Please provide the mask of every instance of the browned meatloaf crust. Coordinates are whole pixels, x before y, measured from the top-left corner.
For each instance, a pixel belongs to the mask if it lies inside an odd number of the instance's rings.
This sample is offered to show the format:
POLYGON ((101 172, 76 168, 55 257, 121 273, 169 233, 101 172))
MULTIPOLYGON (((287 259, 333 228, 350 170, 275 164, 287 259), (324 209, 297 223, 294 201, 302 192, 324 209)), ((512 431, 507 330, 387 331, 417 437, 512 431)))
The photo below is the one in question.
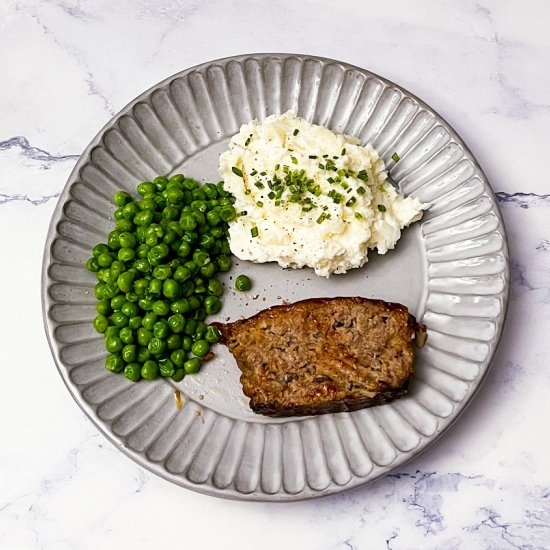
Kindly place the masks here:
POLYGON ((389 402, 404 395, 413 372, 414 354, 414 341, 419 327, 404 305, 357 297, 343 298, 310 299, 291 304, 271 307, 249 318, 226 324, 216 323, 222 337, 221 342, 228 347, 242 373, 241 381, 245 395, 250 398, 250 407, 254 412, 274 417, 317 414, 355 410, 389 402))

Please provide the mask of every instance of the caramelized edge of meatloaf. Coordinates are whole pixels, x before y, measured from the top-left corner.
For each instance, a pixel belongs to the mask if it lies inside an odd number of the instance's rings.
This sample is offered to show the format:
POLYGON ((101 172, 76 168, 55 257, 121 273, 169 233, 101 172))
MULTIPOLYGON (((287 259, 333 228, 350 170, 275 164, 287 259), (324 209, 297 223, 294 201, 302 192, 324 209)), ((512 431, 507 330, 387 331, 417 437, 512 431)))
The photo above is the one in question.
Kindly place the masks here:
POLYGON ((419 327, 415 319, 404 305, 357 297, 311 299, 270 307, 249 318, 226 324, 214 323, 221 333, 221 342, 228 347, 241 371, 241 381, 245 395, 250 398, 250 407, 254 412, 270 416, 295 416, 350 411, 386 403, 406 394, 409 381, 413 374, 414 352, 413 344, 419 327))

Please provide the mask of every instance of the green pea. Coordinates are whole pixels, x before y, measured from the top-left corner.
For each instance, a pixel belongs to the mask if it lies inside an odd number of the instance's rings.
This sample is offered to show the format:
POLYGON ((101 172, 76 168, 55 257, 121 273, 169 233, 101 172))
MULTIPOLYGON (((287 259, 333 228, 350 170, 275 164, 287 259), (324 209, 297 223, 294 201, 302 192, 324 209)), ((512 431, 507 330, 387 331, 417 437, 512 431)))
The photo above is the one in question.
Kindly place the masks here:
POLYGON ((138 302, 139 307, 143 310, 148 311, 152 310, 152 309, 154 302, 152 299, 146 298, 140 298, 138 302))
POLYGON ((126 248, 133 248, 135 247, 137 243, 136 238, 132 233, 126 232, 122 232, 119 237, 119 240, 121 247, 126 248))
POLYGON ((153 276, 158 279, 162 281, 166 280, 172 276, 172 272, 171 268, 167 265, 162 265, 155 267, 153 270, 153 276))
POLYGON ((196 275, 199 270, 199 266, 193 261, 189 260, 184 263, 183 266, 188 269, 191 273, 192 275, 196 275))
POLYGON ((161 280, 157 279, 152 279, 149 283, 148 292, 152 295, 156 295, 154 296, 161 294, 163 286, 163 282, 161 280))
POLYGON ((112 278, 110 269, 106 268, 99 268, 98 272, 97 273, 97 278, 98 280, 106 283, 111 282, 112 278))
POLYGON ((210 262, 210 259, 209 254, 201 250, 196 250, 193 254, 193 260, 196 265, 200 267, 204 266, 210 262))
POLYGON ((195 287, 195 291, 193 291, 197 294, 202 294, 206 293, 207 289, 207 287, 205 281, 200 277, 196 277, 193 282, 195 287))
POLYGON ((141 346, 137 348, 137 354, 136 358, 138 363, 142 364, 146 361, 150 359, 151 359, 152 355, 148 349, 147 347, 141 346))
POLYGON ((138 194, 142 196, 142 197, 148 194, 156 192, 155 191, 155 186, 153 183, 149 182, 143 182, 139 184, 138 183, 137 190, 138 194))
POLYGON ((198 357, 202 357, 208 353, 210 347, 207 341, 203 339, 200 339, 195 342, 194 342, 192 346, 191 351, 194 355, 198 357))
POLYGON ((173 258, 168 264, 168 266, 172 269, 173 273, 181 264, 181 263, 180 259, 176 258, 173 258))
POLYGON ((122 313, 123 313, 130 318, 134 317, 138 314, 139 310, 137 305, 134 303, 127 301, 125 301, 121 308, 122 313))
POLYGON ((220 272, 228 272, 231 267, 231 259, 228 255, 222 254, 216 258, 216 263, 220 272))
POLYGON ((139 329, 142 325, 142 317, 140 316, 134 316, 129 319, 129 328, 133 330, 135 330, 139 329))
POLYGON ((166 341, 157 337, 153 337, 148 344, 148 348, 151 353, 155 356, 161 355, 166 349, 166 341))
POLYGON ((122 357, 125 362, 128 363, 135 361, 136 357, 136 346, 131 344, 130 344, 123 346, 122 353, 122 357))
POLYGON ((231 221, 235 219, 237 214, 235 208, 231 205, 226 205, 228 206, 224 206, 219 209, 219 216, 223 221, 227 222, 231 221))
POLYGON ((190 336, 194 335, 195 332, 197 327, 197 321, 193 319, 189 319, 185 322, 185 326, 184 330, 185 334, 189 335, 190 336))
POLYGON ((104 333, 107 329, 109 325, 109 321, 105 315, 100 314, 95 317, 95 318, 93 322, 94 329, 99 333, 104 333))
POLYGON ((101 296, 106 298, 111 299, 119 293, 119 289, 117 283, 115 282, 109 282, 105 284, 104 289, 104 296, 101 296))
POLYGON ((149 281, 146 279, 142 278, 137 280, 133 283, 133 290, 138 296, 142 296, 145 294, 149 287, 149 281))
POLYGON ((165 176, 157 176, 153 181, 154 184, 157 191, 163 191, 166 187, 169 181, 173 181, 171 180, 174 178, 169 179, 165 176))
POLYGON ((169 250, 168 246, 164 243, 160 243, 160 244, 153 246, 150 251, 147 258, 151 257, 157 260, 163 259, 164 258, 169 254, 169 250))
POLYGON ((211 229, 210 232, 212 235, 214 237, 218 239, 223 237, 225 233, 225 232, 224 228, 220 227, 215 227, 211 229))
POLYGON ((170 220, 175 220, 178 218, 179 214, 179 210, 177 207, 173 206, 167 206, 163 209, 162 213, 162 217, 165 219, 170 220))
POLYGON ((180 285, 180 295, 185 298, 189 298, 193 294, 195 289, 194 286, 193 282, 188 280, 180 285))
POLYGON ((114 257, 108 252, 104 252, 97 257, 97 262, 100 267, 109 267, 112 263, 114 261, 114 257))
POLYGON ((165 338, 168 336, 169 332, 169 326, 167 322, 163 320, 164 321, 157 321, 153 326, 153 333, 156 338, 165 338))
POLYGON ((171 331, 175 333, 180 333, 184 331, 186 324, 184 317, 181 314, 177 313, 168 318, 168 323, 171 331))
POLYGON ((119 275, 117 279, 117 284, 119 289, 123 292, 130 292, 133 288, 135 291, 135 287, 133 283, 134 279, 134 274, 128 271, 119 275))
POLYGON ((157 316, 153 311, 149 312, 143 317, 142 324, 143 327, 150 331, 153 330, 153 326, 157 321, 157 316))
POLYGON ((176 349, 178 350, 175 350, 171 353, 170 358, 174 365, 179 368, 183 367, 184 363, 186 359, 186 355, 185 351, 181 349, 176 349))
POLYGON ((177 370, 176 368, 175 374, 170 378, 175 382, 180 382, 185 376, 185 371, 183 368, 179 368, 177 370))
POLYGON ((140 244, 136 250, 136 254, 138 258, 143 259, 147 261, 147 256, 150 250, 150 247, 146 244, 140 244))
POLYGON ((216 268, 215 264, 211 262, 205 266, 201 267, 199 271, 202 276, 208 279, 210 279, 214 274, 216 270, 216 268))
POLYGON ((190 351, 193 343, 193 340, 191 336, 187 335, 183 337, 182 342, 182 349, 186 351, 190 351))
POLYGON ((194 219, 199 227, 202 228, 206 226, 206 217, 204 213, 198 210, 192 210, 190 213, 191 215, 194 219))
POLYGON ((137 341, 139 345, 143 346, 147 346, 152 338, 153 338, 153 333, 145 328, 144 327, 140 327, 137 331, 137 341))
POLYGON ((118 206, 121 207, 125 205, 129 202, 131 201, 131 197, 129 193, 125 191, 118 191, 114 194, 114 198, 113 202, 118 206))
POLYGON ((133 344, 134 340, 134 336, 133 331, 129 326, 125 327, 124 327, 120 330, 119 337, 123 343, 124 344, 128 345, 129 344, 133 344))
POLYGON ((135 250, 131 248, 123 247, 118 252, 118 257, 119 261, 126 262, 131 261, 135 259, 135 250))
POLYGON ((218 313, 221 309, 221 300, 216 296, 210 295, 205 298, 204 304, 204 308, 207 315, 212 315, 218 313))
POLYGON ((133 362, 127 364, 124 368, 124 376, 131 381, 136 382, 140 380, 141 376, 141 366, 138 362, 133 362))
POLYGON ((145 196, 142 201, 139 202, 138 205, 141 211, 145 211, 147 210, 153 212, 153 215, 156 208, 156 204, 154 200, 154 195, 149 195, 151 196, 145 196))
POLYGON ((189 302, 186 298, 182 298, 172 303, 171 302, 170 309, 173 313, 180 313, 184 314, 188 312, 189 312, 190 308, 189 302))
POLYGON ((210 279, 208 283, 208 292, 213 295, 217 297, 219 297, 223 294, 224 290, 222 283, 215 279, 210 279))
POLYGON ((221 252, 223 255, 227 255, 230 256, 231 254, 231 249, 228 242, 227 241, 223 241, 222 244, 221 252))
POLYGON ((179 282, 182 283, 189 279, 192 275, 191 271, 186 267, 184 266, 180 266, 175 270, 174 275, 174 279, 179 282))
POLYGON ((184 214, 180 219, 180 225, 183 230, 187 231, 195 229, 197 225, 197 223, 193 216, 189 214, 184 214))
POLYGON ((181 185, 185 178, 184 177, 182 174, 175 174, 169 179, 169 183, 172 184, 177 184, 181 186, 181 185))
POLYGON ((118 220, 117 220, 115 224, 115 229, 121 232, 125 231, 129 232, 134 230, 134 223, 130 220, 128 220, 123 218, 118 220))
POLYGON ((140 226, 148 226, 152 223, 153 219, 153 212, 150 210, 142 210, 136 214, 133 221, 134 221, 135 225, 140 226))
POLYGON ((124 272, 125 268, 124 263, 118 260, 115 260, 111 265, 109 270, 111 275, 111 279, 112 281, 116 281, 116 280, 120 274, 124 272))
POLYGON ((175 204, 179 204, 183 201, 184 197, 184 193, 181 189, 173 188, 172 188, 166 191, 166 199, 168 203, 175 204))
POLYGON ((99 271, 100 267, 98 263, 97 258, 93 257, 89 259, 88 259, 86 263, 86 269, 91 272, 96 273, 99 271))
POLYGON ((133 303, 138 301, 138 296, 133 292, 127 292, 125 295, 126 300, 133 303))
POLYGON ((106 342, 105 343, 107 351, 111 353, 117 353, 121 351, 123 347, 123 344, 120 338, 116 337, 112 336, 114 337, 110 337, 106 338, 106 342))
POLYGON ((176 350, 180 348, 181 348, 182 343, 182 339, 180 335, 178 334, 171 334, 166 338, 167 344, 167 348, 170 350, 176 350))
POLYGON ((193 312, 192 317, 194 319, 198 321, 202 321, 206 318, 207 314, 204 308, 201 307, 193 312))
POLYGON ((156 362, 152 360, 147 360, 143 365, 141 369, 141 377, 147 380, 155 380, 158 376, 158 366, 156 362))
POLYGON ((93 257, 98 258, 102 253, 109 252, 109 248, 106 244, 102 243, 101 243, 97 245, 92 249, 93 257))
POLYGON ((201 365, 201 361, 198 357, 194 357, 184 362, 184 369, 186 374, 192 374, 197 373, 200 369, 201 365))
POLYGON ((159 372, 162 377, 170 377, 174 375, 176 370, 174 364, 170 359, 166 358, 158 359, 159 372))
POLYGON ((189 244, 184 242, 182 242, 178 248, 177 253, 179 257, 184 258, 188 256, 191 252, 191 248, 189 244))
POLYGON ((252 288, 252 284, 251 281, 248 276, 244 275, 240 275, 236 278, 235 283, 235 288, 240 291, 248 291, 252 288))
POLYGON ((139 211, 139 208, 135 203, 131 202, 133 203, 129 203, 124 206, 122 211, 124 219, 133 220, 135 216, 139 211))
POLYGON ((218 195, 218 191, 216 185, 212 183, 205 183, 202 188, 207 198, 211 199, 215 199, 218 195))
POLYGON ((163 285, 163 293, 165 297, 171 299, 175 299, 178 297, 180 290, 179 283, 173 279, 167 279, 163 285))
POLYGON ((207 325, 204 322, 200 321, 197 323, 197 327, 195 333, 195 340, 201 339, 204 335, 207 329, 207 325))
POLYGON ((103 300, 99 300, 96 306, 96 309, 99 314, 105 315, 109 315, 112 311, 111 304, 110 306, 110 301, 106 299, 101 299, 103 300))
POLYGON ((122 328, 128 325, 128 321, 129 321, 128 317, 125 315, 120 311, 115 311, 111 316, 111 320, 114 326, 119 327, 117 328, 122 328))
POLYGON ((219 214, 215 211, 209 211, 206 215, 207 220, 210 226, 215 226, 219 224, 220 224, 222 220, 219 214))
POLYGON ((216 343, 218 342, 220 338, 220 334, 218 330, 215 326, 208 326, 204 335, 204 339, 210 344, 216 343))
POLYGON ((166 315, 170 312, 170 308, 169 303, 163 300, 158 300, 153 303, 153 307, 152 311, 156 314, 159 315, 166 315))
POLYGON ((187 190, 192 191, 198 187, 198 185, 197 181, 191 178, 185 178, 183 182, 182 183, 183 188, 187 190))
POLYGON ((115 354, 111 354, 107 356, 105 363, 105 368, 112 372, 119 372, 123 370, 124 366, 124 362, 120 355, 115 354))
POLYGON ((118 339, 120 330, 116 327, 112 326, 109 326, 105 332, 104 335, 105 339, 114 338, 118 339))
MULTIPOLYGON (((192 201, 191 205, 190 205, 193 211, 197 211, 202 213, 206 213, 208 210, 208 203, 203 199, 198 199, 193 201, 192 201)), ((206 196, 203 197, 206 198, 206 196)))
POLYGON ((189 304, 191 310, 197 310, 201 305, 201 299, 197 296, 192 296, 188 298, 189 304))

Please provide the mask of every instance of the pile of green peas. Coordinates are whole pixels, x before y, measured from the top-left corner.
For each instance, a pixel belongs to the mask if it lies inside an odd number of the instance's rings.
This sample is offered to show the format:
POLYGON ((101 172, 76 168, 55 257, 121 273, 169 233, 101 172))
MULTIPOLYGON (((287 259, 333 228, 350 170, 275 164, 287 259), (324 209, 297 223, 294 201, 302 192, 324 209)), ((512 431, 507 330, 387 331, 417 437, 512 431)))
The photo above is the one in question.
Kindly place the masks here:
POLYGON ((98 313, 93 322, 94 329, 104 335, 107 352, 105 367, 112 372, 123 372, 127 379, 137 382, 141 379, 152 380, 160 376, 180 382, 186 374, 197 373, 211 346, 220 339, 216 328, 205 323, 206 316, 220 312, 224 287, 216 277, 216 273, 228 271, 231 266, 231 254, 227 238, 229 222, 237 216, 231 197, 223 188, 223 182, 200 185, 196 180, 178 174, 168 178, 164 176, 136 185, 140 200, 134 200, 127 191, 115 192, 115 229, 109 233, 106 243, 97 244, 93 249, 93 256, 86 262, 86 268, 97 275, 98 282, 94 288, 98 313))

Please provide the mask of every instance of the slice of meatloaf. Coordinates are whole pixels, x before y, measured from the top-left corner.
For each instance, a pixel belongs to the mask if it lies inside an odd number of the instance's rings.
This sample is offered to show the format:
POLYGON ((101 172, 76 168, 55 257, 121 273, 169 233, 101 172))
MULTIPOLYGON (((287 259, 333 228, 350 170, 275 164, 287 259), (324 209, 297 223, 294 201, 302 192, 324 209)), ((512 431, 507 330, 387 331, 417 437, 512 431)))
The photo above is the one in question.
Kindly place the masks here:
POLYGON ((271 307, 249 318, 226 324, 216 323, 222 337, 221 342, 229 348, 242 372, 241 381, 245 395, 250 398, 250 407, 254 412, 274 417, 317 414, 355 410, 385 403, 404 395, 413 372, 414 354, 414 342, 419 325, 404 305, 362 298, 342 298, 310 299, 291 304, 271 307))

